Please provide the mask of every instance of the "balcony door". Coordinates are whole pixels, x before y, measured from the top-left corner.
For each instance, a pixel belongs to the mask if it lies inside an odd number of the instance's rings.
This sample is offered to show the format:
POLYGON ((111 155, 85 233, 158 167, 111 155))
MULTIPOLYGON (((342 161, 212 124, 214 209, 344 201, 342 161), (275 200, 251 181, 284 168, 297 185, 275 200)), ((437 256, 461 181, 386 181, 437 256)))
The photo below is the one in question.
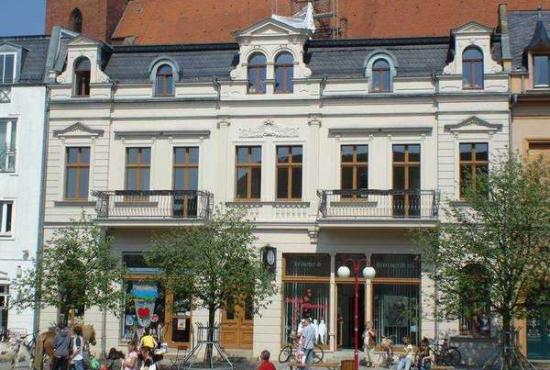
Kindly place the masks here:
POLYGON ((174 185, 173 213, 174 217, 191 218, 197 217, 198 211, 198 196, 197 192, 198 188, 199 152, 199 147, 178 147, 174 149, 174 159, 173 180, 174 185))
POLYGON ((393 146, 393 187, 394 191, 393 200, 393 217, 419 217, 421 214, 421 198, 420 194, 421 182, 421 153, 419 144, 399 144, 393 146))
POLYGON ((239 305, 230 303, 222 313, 221 334, 221 339, 222 347, 230 349, 252 349, 253 345, 253 328, 254 324, 253 303, 251 299, 246 299, 244 304, 239 305))

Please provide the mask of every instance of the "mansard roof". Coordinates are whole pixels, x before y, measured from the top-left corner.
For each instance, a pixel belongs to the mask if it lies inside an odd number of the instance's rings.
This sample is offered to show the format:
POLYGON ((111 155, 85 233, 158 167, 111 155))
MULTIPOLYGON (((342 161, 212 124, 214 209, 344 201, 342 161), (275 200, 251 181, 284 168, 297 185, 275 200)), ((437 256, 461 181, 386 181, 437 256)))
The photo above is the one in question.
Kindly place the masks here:
POLYGON ((11 46, 20 47, 23 49, 21 74, 17 83, 20 84, 31 84, 42 83, 44 80, 45 62, 47 57, 49 40, 49 36, 15 36, 13 37, 0 37, 0 46, 6 44, 11 46))
MULTIPOLYGON (((550 29, 550 11, 537 11, 517 11, 508 13, 508 18, 510 41, 510 45, 513 61, 514 70, 527 70, 527 65, 526 50, 533 41, 533 46, 541 42, 545 42, 545 37, 542 33, 543 29, 541 26, 544 26, 546 32, 550 29)), ((550 38, 547 32, 546 41, 550 38)))
POLYGON ((550 48, 550 39, 547 32, 546 28, 541 18, 537 22, 533 36, 529 44, 526 49, 528 50, 541 49, 546 49, 550 48))

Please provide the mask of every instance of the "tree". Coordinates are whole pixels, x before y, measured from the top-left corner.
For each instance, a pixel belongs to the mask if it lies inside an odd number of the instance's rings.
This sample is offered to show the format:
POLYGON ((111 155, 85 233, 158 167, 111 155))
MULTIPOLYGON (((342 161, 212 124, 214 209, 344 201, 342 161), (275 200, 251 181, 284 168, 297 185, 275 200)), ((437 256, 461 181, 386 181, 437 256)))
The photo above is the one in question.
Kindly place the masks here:
POLYGON ((511 368, 514 364, 514 351, 505 348, 514 348, 513 319, 549 315, 550 290, 542 288, 549 285, 550 261, 550 168, 542 160, 525 163, 519 155, 506 158, 500 158, 488 174, 478 174, 475 185, 470 181, 465 192, 465 205, 451 202, 445 211, 446 219, 433 230, 419 231, 415 236, 424 258, 433 268, 430 274, 438 289, 435 303, 441 312, 452 318, 462 314, 484 314, 500 318, 505 340, 503 357, 505 368, 511 368))
MULTIPOLYGON (((260 259, 259 252, 253 245, 256 240, 251 222, 245 220, 241 211, 230 210, 225 213, 216 212, 213 217, 202 225, 176 228, 154 237, 151 250, 145 255, 149 266, 159 269, 157 279, 174 297, 187 298, 184 302, 194 308, 202 307, 209 310, 208 325, 211 329, 215 326, 216 310, 227 308, 231 303, 245 308, 245 301, 252 301, 254 313, 269 303, 268 298, 276 293, 276 289, 273 275, 265 269, 260 259)), ((207 360, 212 358, 212 348, 210 345, 207 349, 207 360)), ((174 304, 182 301, 174 298, 174 304)))
POLYGON ((37 302, 41 307, 50 306, 57 307, 65 325, 69 317, 73 317, 75 312, 80 312, 93 306, 99 306, 117 315, 120 315, 123 296, 120 285, 126 272, 125 268, 119 261, 118 257, 112 253, 113 238, 104 234, 98 225, 84 214, 79 220, 72 220, 70 225, 55 231, 52 238, 48 240, 43 249, 42 255, 34 269, 26 271, 23 277, 17 281, 18 291, 10 304, 20 308, 34 307, 37 302))

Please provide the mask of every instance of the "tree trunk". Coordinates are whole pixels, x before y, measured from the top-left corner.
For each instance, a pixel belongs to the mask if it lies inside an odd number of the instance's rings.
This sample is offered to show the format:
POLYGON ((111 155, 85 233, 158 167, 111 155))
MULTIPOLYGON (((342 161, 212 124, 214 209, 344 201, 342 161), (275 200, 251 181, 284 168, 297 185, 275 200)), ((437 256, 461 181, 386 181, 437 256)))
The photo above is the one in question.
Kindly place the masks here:
POLYGON ((207 334, 208 338, 208 342, 206 350, 206 363, 212 368, 214 367, 213 362, 213 345, 215 325, 215 319, 216 309, 214 305, 209 305, 208 309, 209 311, 208 326, 208 330, 207 334))
POLYGON ((503 360, 503 369, 508 370, 512 369, 514 360, 513 356, 514 342, 514 334, 512 326, 512 319, 510 315, 506 314, 502 316, 503 324, 504 337, 503 338, 503 344, 504 348, 502 353, 503 355, 502 362, 503 360))

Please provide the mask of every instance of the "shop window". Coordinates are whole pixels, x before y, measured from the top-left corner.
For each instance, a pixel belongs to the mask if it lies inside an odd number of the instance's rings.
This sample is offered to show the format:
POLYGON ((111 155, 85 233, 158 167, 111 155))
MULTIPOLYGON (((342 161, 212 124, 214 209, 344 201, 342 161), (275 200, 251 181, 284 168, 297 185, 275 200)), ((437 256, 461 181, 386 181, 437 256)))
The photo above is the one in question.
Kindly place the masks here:
POLYGON ((303 159, 302 146, 277 146, 277 200, 301 200, 302 196, 302 163, 303 159))
POLYGON ((477 190, 480 176, 487 175, 489 164, 488 143, 462 143, 459 145, 460 159, 460 198, 463 199, 465 195, 466 190, 471 183, 473 190, 477 190))
POLYGON ((89 184, 90 156, 90 147, 72 147, 66 149, 65 190, 65 198, 68 200, 88 200, 89 184))
POLYGON ((91 62, 88 58, 83 57, 77 60, 75 64, 75 68, 74 72, 75 80, 74 92, 75 96, 80 97, 88 97, 90 94, 91 62))
POLYGON ((152 328, 156 330, 164 325, 165 311, 165 297, 164 292, 159 283, 146 280, 126 280, 124 284, 125 300, 122 330, 122 339, 126 341, 137 341, 141 336, 146 328, 152 328))
POLYGON ((236 148, 236 170, 237 174, 236 187, 236 196, 237 200, 259 200, 261 196, 261 169, 262 163, 261 146, 244 146, 236 148))
POLYGON ((533 57, 534 73, 534 87, 550 87, 550 62, 549 64, 550 57, 547 55, 536 55, 533 57))
POLYGON ((373 266, 376 271, 376 278, 390 278, 421 279, 421 259, 420 255, 410 255, 388 254, 373 254, 371 258, 373 266))
POLYGON ((475 47, 468 47, 463 54, 463 87, 469 89, 479 89, 483 88, 484 82, 484 77, 483 54, 479 48, 475 47))

